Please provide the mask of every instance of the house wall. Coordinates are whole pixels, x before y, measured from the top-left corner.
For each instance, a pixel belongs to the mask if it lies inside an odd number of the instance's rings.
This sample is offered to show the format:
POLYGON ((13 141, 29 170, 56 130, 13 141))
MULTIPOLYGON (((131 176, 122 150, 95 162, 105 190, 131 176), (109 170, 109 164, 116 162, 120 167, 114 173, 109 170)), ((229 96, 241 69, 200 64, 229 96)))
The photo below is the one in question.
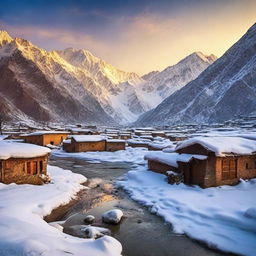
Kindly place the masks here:
POLYGON ((177 168, 171 166, 166 164, 151 160, 148 160, 148 169, 158 173, 165 174, 166 176, 166 172, 169 171, 176 171, 177 173, 177 168))
POLYGON ((53 145, 59 145, 64 140, 68 137, 68 134, 44 134, 42 135, 37 135, 25 136, 25 142, 28 143, 44 146, 49 144, 53 143, 53 145))
POLYGON ((223 179, 222 170, 222 163, 223 157, 218 157, 216 161, 216 185, 233 185, 238 183, 240 178, 245 179, 247 179, 256 178, 256 155, 252 155, 254 156, 245 156, 225 157, 225 159, 235 159, 237 164, 237 177, 232 179, 223 179))
POLYGON ((128 145, 134 148, 137 147, 141 147, 148 148, 148 144, 147 143, 143 144, 144 143, 139 143, 137 144, 133 142, 134 143, 129 143, 128 141, 128 145))
POLYGON ((45 155, 47 156, 32 158, 20 159, 12 158, 2 161, 2 171, 0 176, 1 180, 0 181, 7 184, 11 183, 24 184, 33 184, 37 185, 45 183, 42 177, 40 177, 40 174, 44 174, 47 175, 47 171, 48 155, 45 155))
POLYGON ((67 143, 63 142, 63 150, 70 153, 73 152, 74 152, 74 144, 72 143, 67 143))
POLYGON ((43 137, 43 144, 44 146, 50 144, 57 145, 61 144, 63 140, 65 140, 68 136, 68 134, 64 134, 64 133, 62 134, 44 134, 43 137))
POLYGON ((112 151, 110 152, 121 150, 125 150, 125 142, 113 142, 107 141, 106 144, 106 151, 112 151))
POLYGON ((106 145, 106 141, 89 142, 74 142, 72 139, 72 143, 74 143, 74 152, 79 152, 96 151, 105 151, 106 145))
POLYGON ((120 139, 125 139, 123 140, 131 139, 131 135, 127 135, 129 134, 125 135, 127 134, 121 134, 120 137, 120 139))
POLYGON ((43 136, 41 135, 33 135, 29 136, 26 136, 25 138, 25 142, 27 143, 34 144, 38 145, 43 146, 43 136))

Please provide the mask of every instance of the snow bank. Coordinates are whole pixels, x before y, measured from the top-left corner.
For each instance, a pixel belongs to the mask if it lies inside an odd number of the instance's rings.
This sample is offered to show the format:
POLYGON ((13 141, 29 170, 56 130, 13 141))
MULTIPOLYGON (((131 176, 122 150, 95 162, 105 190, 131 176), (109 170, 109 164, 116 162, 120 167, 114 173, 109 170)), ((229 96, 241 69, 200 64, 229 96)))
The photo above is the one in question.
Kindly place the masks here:
POLYGON ((9 136, 7 135, 0 135, 0 141, 3 140, 9 136))
POLYGON ((130 194, 131 198, 149 208, 151 212, 163 217, 166 222, 171 223, 175 232, 180 233, 185 233, 190 237, 206 243, 211 247, 225 251, 250 256, 255 256, 256 248, 256 200, 255 196, 256 192, 256 179, 247 182, 243 181, 237 186, 225 186, 214 188, 203 189, 195 186, 187 186, 183 184, 175 185, 168 185, 165 175, 150 172, 142 166, 132 171, 128 172, 126 180, 117 181, 117 184, 122 187, 130 194))
POLYGON ((30 158, 43 156, 51 152, 50 148, 35 145, 33 144, 21 143, 17 142, 13 142, 9 140, 10 141, 0 141, 0 158, 1 160, 5 160, 11 158, 30 158))
POLYGON ((87 240, 70 236, 61 232, 59 229, 50 225, 43 220, 43 216, 48 215, 55 208, 62 204, 68 203, 83 186, 79 184, 86 181, 85 177, 57 167, 48 166, 48 170, 53 182, 42 186, 26 185, 18 185, 14 184, 6 185, 0 183, 0 191, 1 195, 0 206, 0 255, 37 255, 62 256, 65 254, 81 256, 85 255, 104 256, 102 255, 116 256, 120 255, 122 249, 120 243, 112 237, 105 236, 97 240, 89 239, 87 240))
POLYGON ((231 153, 244 155, 251 154, 256 151, 256 145, 255 141, 251 139, 247 139, 240 137, 229 137, 222 136, 218 137, 198 137, 189 139, 182 142, 177 145, 176 150, 181 149, 194 144, 199 144, 216 154, 216 156, 225 156, 225 154, 229 154, 231 153))
POLYGON ((178 168, 178 161, 183 162, 188 162, 193 158, 201 160, 203 160, 207 159, 207 156, 201 155, 184 154, 172 153, 167 153, 159 151, 153 151, 146 154, 145 155, 144 159, 146 160, 150 160, 158 162, 172 166, 178 168))
POLYGON ((127 147, 126 150, 121 150, 113 152, 104 152, 106 151, 98 152, 88 152, 72 153, 68 153, 62 150, 53 150, 51 154, 57 157, 68 157, 82 159, 87 161, 96 162, 94 161, 107 162, 132 162, 136 164, 138 164, 145 163, 144 156, 148 151, 146 148, 135 148, 127 147))

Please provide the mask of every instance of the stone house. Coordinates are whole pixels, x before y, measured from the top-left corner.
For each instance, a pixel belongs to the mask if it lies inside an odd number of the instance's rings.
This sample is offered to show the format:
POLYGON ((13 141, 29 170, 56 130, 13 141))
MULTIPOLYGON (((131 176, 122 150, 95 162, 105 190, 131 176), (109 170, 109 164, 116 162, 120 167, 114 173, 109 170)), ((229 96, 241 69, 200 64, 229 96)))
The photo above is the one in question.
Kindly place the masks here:
POLYGON ((47 170, 48 156, 50 152, 49 148, 34 145, 16 142, 4 141, 0 141, 0 181, 7 184, 11 183, 24 184, 30 184, 39 185, 50 180, 47 174, 47 170))
POLYGON ((28 134, 22 135, 22 137, 26 143, 34 144, 42 146, 51 145, 59 145, 68 137, 69 133, 70 132, 62 131, 37 131, 39 132, 35 132, 28 134))

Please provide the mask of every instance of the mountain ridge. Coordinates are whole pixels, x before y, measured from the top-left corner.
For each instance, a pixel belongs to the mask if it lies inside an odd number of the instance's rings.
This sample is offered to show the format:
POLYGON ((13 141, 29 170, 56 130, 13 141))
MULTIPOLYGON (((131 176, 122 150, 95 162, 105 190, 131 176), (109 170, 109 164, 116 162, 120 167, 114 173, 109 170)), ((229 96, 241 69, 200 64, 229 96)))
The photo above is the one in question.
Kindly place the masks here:
POLYGON ((190 82, 184 87, 167 98, 154 109, 144 114, 136 121, 135 125, 168 125, 178 123, 200 123, 223 122, 236 116, 249 114, 256 110, 256 105, 255 101, 256 95, 256 40, 256 24, 254 24, 246 33, 217 60, 205 70, 194 80, 190 82))

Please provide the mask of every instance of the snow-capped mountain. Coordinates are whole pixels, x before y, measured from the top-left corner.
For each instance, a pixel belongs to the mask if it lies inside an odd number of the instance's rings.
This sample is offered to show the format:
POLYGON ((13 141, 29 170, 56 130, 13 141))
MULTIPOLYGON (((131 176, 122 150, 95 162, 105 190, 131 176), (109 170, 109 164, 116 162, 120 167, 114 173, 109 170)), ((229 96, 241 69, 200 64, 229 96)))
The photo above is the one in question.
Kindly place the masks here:
POLYGON ((1 32, 0 37, 0 42, 4 42, 0 48, 0 97, 5 99, 5 104, 10 111, 10 116, 18 116, 22 113, 28 118, 45 121, 64 121, 68 122, 81 121, 97 123, 115 123, 111 117, 106 113, 96 99, 72 73, 74 71, 74 67, 68 63, 55 52, 48 52, 35 46, 30 42, 20 38, 11 39, 6 32, 1 32))
MULTIPOLYGON (((124 123, 135 121, 140 115, 156 106, 172 93, 186 85, 189 82, 194 79, 218 58, 213 55, 207 56, 198 51, 188 56, 175 65, 168 67, 161 72, 157 71, 153 71, 143 76, 140 80, 136 78, 135 82, 129 80, 126 82, 119 85, 117 93, 112 93, 109 97, 110 104, 117 113, 118 110, 118 117, 122 114, 124 123)), ((103 108, 106 109, 107 105, 103 108)))
POLYGON ((175 65, 168 67, 161 72, 150 73, 146 75, 146 82, 141 86, 140 90, 140 94, 145 95, 148 100, 147 102, 148 106, 147 110, 154 108, 159 104, 166 98, 176 91, 180 89, 188 83, 198 77, 199 74, 203 71, 217 59, 217 57, 213 55, 207 56, 200 52, 195 52, 183 59, 175 65))
POLYGON ((19 113, 23 113, 35 119, 60 121, 91 121, 101 123, 110 123, 114 122, 124 124, 135 121, 141 114, 154 107, 161 101, 193 79, 216 59, 213 55, 208 57, 200 53, 193 53, 177 64, 167 68, 163 72, 154 71, 142 77, 132 72, 126 72, 119 69, 101 59, 94 56, 89 51, 70 48, 59 51, 47 51, 37 47, 30 42, 20 38, 12 39, 6 31, 0 31, 0 73, 4 75, 0 82, 0 93, 12 108, 14 113, 14 106, 19 113))
POLYGON ((119 123, 125 123, 136 120, 139 114, 144 113, 145 109, 140 109, 139 113, 134 112, 133 108, 133 104, 138 105, 140 104, 136 96, 131 92, 127 91, 127 86, 134 88, 145 81, 135 73, 122 71, 100 59, 94 56, 90 52, 83 50, 77 50, 72 48, 68 48, 64 50, 56 53, 75 68, 74 69, 73 75, 83 84, 86 89, 90 91, 99 102, 105 111, 119 123), (87 82, 89 77, 93 82, 87 82))
POLYGON ((139 125, 165 125, 177 123, 201 123, 220 122, 234 118, 240 115, 249 115, 255 111, 256 107, 256 24, 254 24, 241 39, 230 48, 226 53, 203 72, 194 80, 178 91, 174 93, 166 99, 154 109, 142 115, 135 124, 139 125))

